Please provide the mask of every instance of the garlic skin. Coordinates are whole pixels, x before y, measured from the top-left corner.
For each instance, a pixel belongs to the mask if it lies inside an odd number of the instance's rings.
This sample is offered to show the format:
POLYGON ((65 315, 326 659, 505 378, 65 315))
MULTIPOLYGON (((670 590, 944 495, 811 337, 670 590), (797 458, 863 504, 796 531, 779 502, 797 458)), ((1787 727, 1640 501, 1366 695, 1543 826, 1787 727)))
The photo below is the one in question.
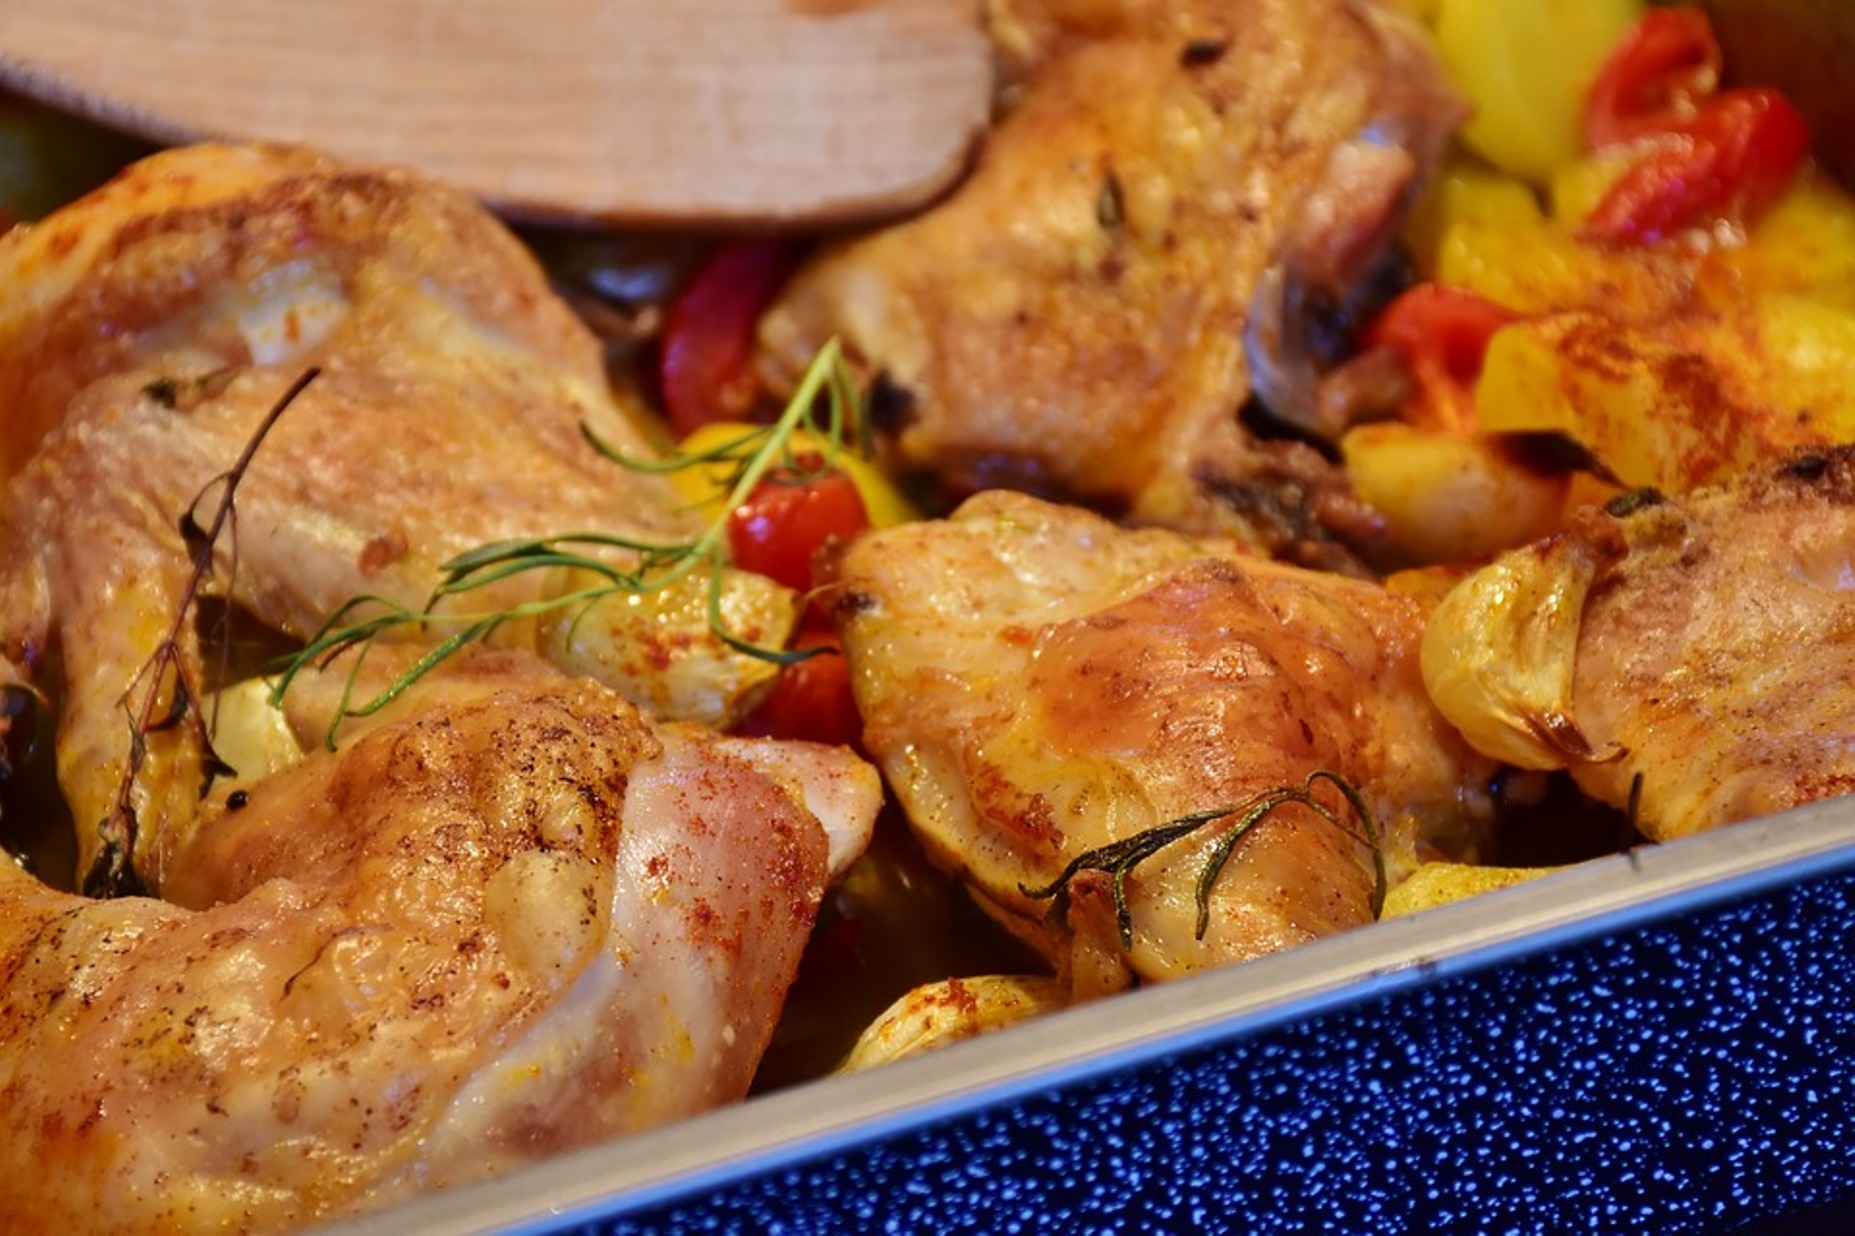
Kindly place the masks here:
POLYGON ((1577 651, 1587 596, 1602 566, 1605 553, 1576 536, 1556 536, 1507 554, 1462 581, 1445 596, 1426 627, 1419 658, 1425 686, 1438 709, 1482 753, 1523 769, 1550 770, 1618 757, 1623 752, 1613 746, 1598 748, 1583 733, 1574 715, 1573 690, 1577 651))

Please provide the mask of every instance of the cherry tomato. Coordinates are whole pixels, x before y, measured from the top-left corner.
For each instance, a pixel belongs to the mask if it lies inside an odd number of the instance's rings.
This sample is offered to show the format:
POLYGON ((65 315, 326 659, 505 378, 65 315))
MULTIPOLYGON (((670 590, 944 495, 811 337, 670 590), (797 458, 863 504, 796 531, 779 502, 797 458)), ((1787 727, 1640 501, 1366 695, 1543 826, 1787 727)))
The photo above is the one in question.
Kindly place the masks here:
POLYGON ((726 529, 733 561, 740 568, 766 576, 796 591, 809 592, 814 588, 812 565, 817 551, 833 539, 848 540, 870 526, 869 516, 854 482, 842 470, 808 471, 823 464, 815 456, 798 461, 810 474, 777 469, 761 480, 745 501, 729 513, 726 529))
POLYGON ((1718 85, 1722 54, 1706 13, 1694 7, 1654 8, 1636 23, 1605 61, 1588 94, 1585 112, 1586 142, 1593 150, 1662 130, 1696 115, 1700 101, 1712 96, 1718 85))
POLYGON ((1474 428, 1473 391, 1492 335, 1519 315, 1473 292, 1441 284, 1427 283, 1411 288, 1391 303, 1369 327, 1365 340, 1367 347, 1388 346, 1402 352, 1417 388, 1416 419, 1442 429, 1470 431, 1474 428))
POLYGON ((795 739, 841 745, 856 745, 861 739, 862 725, 851 690, 848 667, 836 634, 816 625, 803 630, 793 646, 797 649, 825 649, 816 655, 784 666, 771 693, 737 730, 743 735, 795 739))
MULTIPOLYGON (((680 441, 676 449, 682 455, 721 456, 717 463, 678 469, 669 478, 696 512, 709 519, 723 515, 726 496, 739 465, 754 454, 763 442, 752 435, 766 427, 746 422, 713 422, 680 441)), ((924 518, 873 461, 845 448, 832 457, 833 466, 847 474, 857 487, 872 526, 880 529, 924 518)), ((788 441, 793 454, 800 457, 814 457, 827 450, 827 438, 800 427, 788 441)))
POLYGON ((680 438, 713 421, 742 419, 755 405, 761 388, 750 364, 757 320, 780 290, 793 265, 794 255, 788 245, 774 240, 752 240, 727 245, 716 251, 697 271, 671 305, 666 317, 659 359, 659 380, 672 428, 680 438))

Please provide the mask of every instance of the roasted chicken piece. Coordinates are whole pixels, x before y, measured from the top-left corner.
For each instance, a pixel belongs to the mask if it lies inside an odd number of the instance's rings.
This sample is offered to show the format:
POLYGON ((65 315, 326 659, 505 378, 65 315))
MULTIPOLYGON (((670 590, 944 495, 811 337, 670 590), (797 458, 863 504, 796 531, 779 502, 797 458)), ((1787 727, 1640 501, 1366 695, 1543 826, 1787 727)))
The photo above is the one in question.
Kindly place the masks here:
MULTIPOLYGON (((611 463, 582 437, 583 426, 624 450, 647 448, 605 386, 599 351, 513 240, 470 201, 400 173, 346 168, 302 152, 207 147, 158 156, 62 214, 0 241, 0 391, 6 405, 0 632, 16 683, 61 666, 58 774, 78 822, 84 899, 0 861, 0 1105, 19 1123, 0 1155, 0 1227, 9 1232, 270 1230, 369 1207, 741 1099, 766 1046, 826 886, 866 845, 882 793, 876 771, 847 750, 740 738, 651 719, 584 669, 668 712, 722 717, 756 674, 710 630, 700 595, 628 595, 504 628, 495 650, 466 649, 362 720, 341 724, 351 683, 391 682, 448 631, 440 615, 408 639, 306 671, 279 711, 241 685, 210 695, 199 601, 208 592, 297 637, 359 592, 418 607, 451 556, 490 540, 591 530, 661 545, 693 540, 696 518, 662 481, 611 463)), ((766 581, 734 579, 724 598, 740 635, 778 641, 793 618, 790 594, 766 581)), ((482 599, 491 609, 577 585, 532 574, 482 599)))
MULTIPOLYGON (((0 240, 0 464, 7 478, 0 557, 0 658, 14 680, 28 680, 55 649, 63 666, 59 777, 79 821, 82 870, 97 871, 99 832, 140 832, 135 874, 158 888, 173 862, 152 840, 182 841, 161 819, 187 820, 207 769, 192 729, 145 724, 202 681, 197 632, 184 621, 196 547, 244 450, 257 447, 238 481, 233 520, 214 541, 208 586, 274 629, 302 638, 350 598, 369 593, 417 609, 452 556, 490 541, 593 531, 660 545, 693 541, 701 523, 666 480, 612 463, 584 440, 584 428, 622 449, 647 454, 643 433, 609 391, 597 341, 551 293, 535 261, 474 201, 404 173, 345 166, 299 150, 205 146, 165 153, 132 168, 96 194, 0 240), (259 443, 259 426, 292 382, 313 367, 321 371, 259 443)), ((535 648, 670 717, 726 721, 774 669, 725 645, 709 628, 702 582, 500 628, 499 641, 535 648)), ((781 643, 795 616, 790 594, 767 580, 733 574, 723 604, 734 633, 765 644, 781 643)), ((488 611, 578 586, 577 577, 536 570, 469 600, 488 611)), ((431 642, 454 628, 410 628, 431 642)), ((127 853, 107 856, 119 875, 127 853)))
POLYGON ((898 471, 937 473, 956 493, 1005 485, 1183 527, 1252 532, 1277 551, 1324 562, 1344 558, 1332 536, 1370 541, 1375 525, 1329 462, 1305 444, 1254 439, 1238 418, 1254 386, 1284 418, 1310 419, 1316 357, 1342 332, 1347 300, 1372 268, 1404 205, 1435 160, 1461 112, 1415 24, 1366 0, 1017 0, 989 6, 1003 72, 1002 112, 970 177, 944 202, 919 217, 827 249, 803 270, 761 324, 765 372, 788 385, 822 341, 837 335, 873 377, 877 424, 898 471))
POLYGON ((969 499, 950 520, 907 525, 859 538, 838 562, 836 607, 869 748, 935 862, 962 878, 989 911, 1051 958, 1084 996, 1141 978, 1168 978, 1270 952, 1372 920, 1376 887, 1374 848, 1394 879, 1420 852, 1471 855, 1491 814, 1485 788, 1496 765, 1469 750, 1427 700, 1416 653, 1428 602, 1363 581, 1276 564, 1231 542, 1153 530, 1125 531, 1090 513, 996 491, 969 499), (1197 885, 1212 852, 1237 822, 1216 819, 1133 867, 1125 883, 1131 933, 1122 941, 1108 874, 1084 869, 1067 881, 1067 914, 1035 894, 1060 882, 1070 862, 1191 814, 1238 807, 1258 794, 1305 787, 1335 818, 1288 801, 1237 838, 1230 862, 1209 890, 1207 930, 1197 936, 1197 885), (1309 776, 1329 772, 1358 790, 1373 823, 1355 819, 1337 784, 1309 776))
POLYGON ((275 1230, 375 1206, 695 1113, 743 1097, 792 979, 827 881, 865 846, 882 791, 873 769, 843 749, 729 739, 692 727, 656 725, 607 689, 522 657, 497 654, 467 665, 468 686, 453 693, 436 677, 368 729, 273 776, 218 786, 173 858, 166 899, 89 900, 48 888, 9 861, 0 863, 0 1103, 13 1125, 0 1147, 0 1229, 19 1234, 275 1230))
POLYGON ((1479 749, 1517 766, 1567 769, 1587 794, 1633 813, 1639 830, 1652 839, 1668 839, 1855 790, 1855 446, 1809 451, 1759 466, 1727 485, 1671 500, 1640 492, 1580 513, 1560 535, 1507 554, 1461 583, 1439 606, 1425 635, 1422 669, 1437 704, 1479 749))

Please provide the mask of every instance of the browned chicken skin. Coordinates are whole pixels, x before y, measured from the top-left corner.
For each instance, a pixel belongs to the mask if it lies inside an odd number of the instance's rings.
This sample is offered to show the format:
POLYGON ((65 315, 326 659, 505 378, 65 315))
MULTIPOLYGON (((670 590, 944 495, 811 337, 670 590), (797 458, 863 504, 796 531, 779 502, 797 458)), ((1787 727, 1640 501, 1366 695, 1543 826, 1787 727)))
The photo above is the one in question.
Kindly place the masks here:
MULTIPOLYGON (((1282 566, 1226 543, 1153 530, 1128 532, 1081 511, 999 491, 971 499, 948 521, 903 526, 859 539, 841 559, 837 608, 869 747, 933 857, 969 883, 979 900, 1073 975, 1081 991, 1117 985, 1122 964, 1145 977, 1167 978, 1279 949, 1371 920, 1374 877, 1370 846, 1299 805, 1286 805, 1245 836, 1211 894, 1209 930, 1197 940, 1194 884, 1224 824, 1174 844, 1134 871, 1128 885, 1134 944, 1122 954, 1103 876, 1077 876, 1066 923, 1047 919, 1050 903, 1025 893, 1055 881, 1072 858, 1188 814, 1236 804, 1326 769, 1358 787, 1381 829, 1393 879, 1424 845, 1467 855, 1489 816, 1485 790, 1492 763, 1475 756, 1436 714, 1423 692, 1415 655, 1427 604, 1364 582, 1282 566)), ((1324 784, 1316 792, 1346 821, 1345 803, 1324 784)))
POLYGON ((1460 585, 1439 609, 1424 642, 1424 673, 1438 704, 1477 746, 1502 758, 1534 768, 1566 767, 1585 792, 1620 809, 1634 802, 1638 827, 1651 839, 1664 840, 1855 790, 1855 445, 1760 464, 1724 487, 1582 512, 1560 536, 1504 556, 1460 585))
MULTIPOLYGON (((550 292, 539 266, 493 218, 463 195, 399 172, 349 167, 302 151, 207 146, 165 153, 134 167, 93 196, 0 241, 0 410, 7 493, 0 511, 0 659, 26 679, 54 647, 63 663, 60 780, 80 823, 80 863, 92 871, 99 822, 133 813, 143 823, 136 856, 144 879, 159 888, 179 833, 203 776, 201 750, 186 727, 145 735, 149 759, 134 779, 125 774, 152 657, 182 610, 191 568, 180 525, 190 509, 207 525, 227 474, 285 388, 313 365, 322 372, 262 441, 236 494, 236 520, 216 542, 212 587, 274 629, 302 638, 349 598, 372 593, 418 608, 452 555, 504 538, 596 531, 662 544, 693 540, 701 523, 666 480, 607 461, 582 438, 583 427, 634 453, 648 452, 643 436, 608 390, 597 341, 550 292)), ((772 667, 729 650, 710 632, 699 591, 519 625, 498 634, 600 678, 665 716, 725 720, 772 667)), ((726 603, 737 634, 777 645, 793 620, 791 598, 767 580, 734 574, 726 603)), ((568 586, 559 574, 533 573, 472 604, 491 609, 568 586)), ((204 676, 193 626, 182 622, 174 646, 196 692, 204 676)))
POLYGON ((168 899, 91 900, 49 889, 8 862, 0 863, 0 1105, 14 1125, 0 1145, 0 1226, 10 1233, 270 1231, 389 1202, 741 1099, 770 1035, 832 867, 864 844, 879 792, 873 773, 846 753, 796 744, 750 744, 683 727, 656 727, 608 690, 505 657, 484 669, 456 704, 437 684, 394 717, 277 775, 215 792, 175 860, 168 899))
MULTIPOLYGON (((275 1230, 386 1203, 743 1098, 795 973, 824 888, 866 845, 882 793, 876 771, 847 749, 746 739, 648 717, 620 689, 671 712, 719 719, 765 666, 722 645, 696 598, 650 595, 506 627, 496 650, 470 649, 322 749, 352 661, 310 672, 248 742, 216 707, 209 682, 194 585, 299 638, 364 591, 419 606, 448 558, 488 540, 589 531, 684 543, 701 524, 666 482, 607 461, 582 438, 582 426, 633 452, 647 446, 605 384, 599 349, 513 239, 469 199, 399 172, 355 169, 302 151, 203 147, 156 156, 70 209, 0 239, 0 405, 6 490, 0 498, 0 671, 61 701, 56 770, 79 827, 79 875, 103 900, 57 891, 0 855, 0 1109, 16 1122, 0 1149, 0 1231, 41 1233, 275 1230), (208 538, 237 460, 255 444, 224 531, 208 538), (258 440, 279 395, 313 365, 321 371, 258 440), (252 762, 222 769, 207 755, 237 740, 252 762)), ((787 590, 738 575, 725 586, 737 633, 777 642, 794 616, 787 590)), ((389 679, 448 630, 436 622, 369 653, 361 678, 389 679)), ((490 608, 569 585, 544 577, 501 589, 490 608)))
POLYGON ((1339 302, 1368 266, 1460 113, 1420 39, 1395 16, 1361 0, 1123 0, 1107 3, 1032 2, 994 5, 991 24, 1007 73, 1003 112, 973 173, 948 200, 920 217, 830 249, 804 269, 761 326, 768 368, 788 383, 822 341, 836 334, 877 379, 877 419, 899 470, 937 473, 956 492, 1006 485, 1188 528, 1249 531, 1278 552, 1334 561, 1333 533, 1370 540, 1373 519, 1349 499, 1340 473, 1306 445, 1254 440, 1237 418, 1258 377, 1245 344, 1264 359, 1279 412, 1295 417, 1310 376, 1296 372, 1301 310, 1314 302, 1339 302))

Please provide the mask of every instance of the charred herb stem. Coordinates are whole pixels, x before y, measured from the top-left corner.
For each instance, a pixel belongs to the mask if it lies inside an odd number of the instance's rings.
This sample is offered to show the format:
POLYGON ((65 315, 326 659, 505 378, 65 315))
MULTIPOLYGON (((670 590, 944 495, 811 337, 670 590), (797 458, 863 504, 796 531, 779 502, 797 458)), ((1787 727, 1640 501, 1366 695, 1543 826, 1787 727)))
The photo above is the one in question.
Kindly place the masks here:
POLYGON ((1020 885, 1020 892, 1027 897, 1052 900, 1051 914, 1059 919, 1067 915, 1070 882, 1083 871, 1099 871, 1110 875, 1114 910, 1123 948, 1133 947, 1133 923, 1125 888, 1133 869, 1171 844, 1223 820, 1231 822, 1214 843, 1200 871, 1195 888, 1196 919, 1195 938, 1202 940, 1208 930, 1212 889, 1243 837, 1283 806, 1293 803, 1310 809, 1326 823, 1369 849, 1372 856, 1374 880, 1371 908, 1374 919, 1381 912, 1388 885, 1380 830, 1362 795, 1348 780, 1328 770, 1315 770, 1298 786, 1282 786, 1259 792, 1234 805, 1218 807, 1182 816, 1073 858, 1053 882, 1036 889, 1020 885), (1314 793, 1322 781, 1334 787, 1357 822, 1357 827, 1314 793))
POLYGON ((199 686, 191 680, 183 642, 188 622, 193 621, 202 588, 211 575, 219 539, 235 525, 235 494, 260 446, 283 415, 320 373, 313 367, 299 376, 270 408, 230 468, 206 484, 179 519, 179 530, 191 567, 168 630, 126 688, 120 700, 130 731, 129 755, 110 814, 97 825, 102 845, 83 882, 83 891, 94 897, 114 897, 146 891, 133 865, 139 824, 135 801, 135 787, 148 759, 148 736, 192 725, 202 748, 202 796, 214 777, 232 771, 212 748, 212 722, 199 711, 199 686), (202 525, 199 508, 214 487, 221 489, 210 519, 202 525))

